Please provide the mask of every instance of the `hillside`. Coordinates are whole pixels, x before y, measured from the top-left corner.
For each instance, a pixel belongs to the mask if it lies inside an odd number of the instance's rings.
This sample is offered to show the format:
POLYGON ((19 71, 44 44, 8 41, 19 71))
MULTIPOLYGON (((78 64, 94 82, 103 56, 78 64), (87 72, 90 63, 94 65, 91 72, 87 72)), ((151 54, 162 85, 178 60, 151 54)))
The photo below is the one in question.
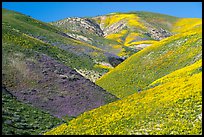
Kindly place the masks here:
MULTIPOLYGON (((78 73, 74 68, 82 69, 103 71, 103 69, 99 68, 94 69, 97 64, 93 62, 92 58, 85 52, 74 52, 71 48, 64 49, 58 45, 55 46, 51 44, 54 40, 58 40, 59 43, 63 40, 70 43, 73 48, 79 46, 76 51, 81 49, 86 50, 86 45, 75 45, 78 41, 73 42, 72 38, 68 38, 59 34, 60 32, 56 28, 21 14, 3 9, 2 36, 2 83, 16 98, 24 103, 29 103, 38 108, 49 112, 50 114, 60 118, 67 115, 70 116, 76 116, 81 113, 92 109, 113 101, 118 99, 113 95, 112 95, 78 73), (42 39, 38 37, 44 37, 42 39)), ((95 49, 91 47, 92 51, 93 53, 95 49)), ((95 51, 101 51, 96 49, 95 51)))
POLYGON ((198 60, 202 58, 202 28, 201 23, 184 32, 176 34, 172 36, 162 40, 136 53, 120 64, 114 69, 107 73, 102 77, 96 81, 96 84, 102 87, 111 93, 115 95, 120 98, 122 98, 132 94, 144 90, 151 83, 157 79, 162 77, 176 70, 191 64, 198 60))
POLYGON ((57 21, 48 23, 43 22, 26 15, 2 8, 2 127, 3 134, 14 134, 23 135, 49 134, 68 135, 77 134, 81 135, 90 134, 102 135, 111 134, 162 134, 202 134, 202 76, 202 19, 194 18, 180 18, 162 14, 141 11, 122 13, 112 13, 105 15, 90 17, 71 17, 57 21))
POLYGON ((180 18, 156 13, 144 12, 131 12, 129 13, 113 13, 106 15, 91 17, 82 18, 76 17, 71 17, 54 22, 51 22, 51 24, 60 28, 65 33, 69 36, 82 41, 87 42, 95 46, 110 52, 111 53, 121 57, 126 58, 130 56, 139 50, 143 49, 144 47, 139 45, 144 43, 146 47, 157 41, 167 37, 171 36, 173 32, 171 31, 174 23, 180 18), (140 42, 139 44, 136 42, 140 42))
POLYGON ((113 101, 117 99, 117 98, 96 85, 79 74, 74 70, 56 61, 48 56, 41 54, 36 54, 35 56, 25 57, 25 55, 19 52, 12 55, 10 54, 3 55, 4 59, 8 64, 3 64, 3 71, 2 69, 3 77, 3 83, 17 99, 22 101, 25 103, 30 103, 34 106, 43 110, 47 111, 51 114, 57 117, 67 116, 76 116, 81 113, 92 109, 113 101))
POLYGON ((25 104, 19 101, 17 101, 15 97, 8 91, 4 88, 2 88, 2 135, 13 135, 11 134, 20 135, 27 135, 32 134, 34 135, 41 134, 46 131, 62 123, 63 122, 62 120, 52 116, 48 113, 34 107, 29 104, 25 104))
POLYGON ((122 134, 131 135, 129 134, 142 135, 188 135, 190 134, 195 135, 202 134, 202 59, 193 64, 173 72, 155 81, 149 85, 151 88, 138 94, 136 93, 123 99, 109 104, 82 114, 75 119, 71 120, 69 124, 64 124, 45 133, 47 135, 71 135, 75 134, 79 135, 118 135, 122 134))
POLYGON ((109 70, 105 67, 96 67, 100 65, 107 64, 111 66, 109 60, 110 57, 115 57, 110 53, 102 49, 85 42, 76 39, 69 36, 63 32, 58 28, 47 23, 44 23, 22 14, 10 10, 2 9, 2 20, 3 32, 2 30, 3 37, 3 41, 11 41, 16 44, 24 46, 24 48, 30 48, 38 52, 44 53, 65 64, 73 69, 77 70, 79 72, 86 72, 81 74, 90 80, 94 81, 109 70), (35 41, 32 45, 26 40, 35 41), (45 46, 38 46, 43 44, 45 46), (35 44, 36 46, 31 46, 35 44))
MULTIPOLYGON (((170 16, 156 13, 144 12, 128 12, 126 13, 115 13, 109 14, 105 16, 101 16, 93 18, 94 19, 100 24, 100 26, 104 32, 104 34, 105 38, 113 40, 115 40, 120 43, 114 47, 118 48, 119 46, 124 46, 133 49, 140 50, 147 46, 149 46, 154 43, 155 43, 160 40, 170 36, 172 35, 171 29, 173 25, 178 19, 177 17, 170 16)), ((123 52, 118 54, 121 56, 128 56, 123 52)))

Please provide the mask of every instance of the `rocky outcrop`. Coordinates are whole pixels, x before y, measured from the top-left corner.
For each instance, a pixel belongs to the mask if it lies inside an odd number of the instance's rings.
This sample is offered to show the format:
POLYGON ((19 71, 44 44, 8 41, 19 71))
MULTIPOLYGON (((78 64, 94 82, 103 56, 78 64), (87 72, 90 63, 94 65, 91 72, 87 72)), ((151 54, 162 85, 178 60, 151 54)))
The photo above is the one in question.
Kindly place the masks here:
POLYGON ((102 30, 104 34, 104 36, 106 36, 110 34, 116 33, 123 29, 126 25, 126 20, 122 20, 118 22, 114 23, 113 24, 109 26, 105 26, 104 19, 105 21, 107 17, 105 16, 99 16, 92 19, 99 20, 100 20, 100 25, 99 23, 101 30, 102 28, 102 30))
POLYGON ((69 18, 53 23, 52 24, 63 28, 69 30, 75 31, 76 32, 80 32, 85 34, 89 33, 87 34, 94 34, 99 36, 103 36, 103 31, 101 30, 99 25, 92 20, 87 18, 83 18, 75 17, 73 18, 69 18))
POLYGON ((153 28, 149 28, 147 33, 146 34, 152 38, 156 40, 161 40, 168 37, 172 35, 171 33, 164 29, 160 28, 159 29, 153 28))
POLYGON ((120 31, 125 27, 126 27, 126 22, 123 20, 120 21, 109 26, 103 30, 104 32, 104 36, 106 36, 110 34, 116 33, 120 31))
MULTIPOLYGON (((131 26, 128 25, 127 20, 123 19, 110 25, 105 24, 107 17, 108 16, 96 16, 98 17, 88 18, 77 18, 79 17, 73 18, 69 18, 53 23, 52 24, 68 30, 85 34, 95 34, 95 35, 104 37, 111 34, 117 33, 126 28, 131 30, 132 29, 131 26)), ((141 20, 141 23, 147 28, 146 30, 140 29, 138 28, 137 30, 138 32, 147 36, 155 40, 161 40, 172 35, 168 30, 164 29, 161 27, 155 27, 154 24, 152 24, 143 20, 141 20)), ((91 43, 92 40, 88 39, 87 37, 75 34, 67 33, 65 33, 69 36, 78 40, 82 40, 82 41, 91 43)))
MULTIPOLYGON (((105 23, 104 19, 105 21, 107 17, 105 16, 100 16, 92 18, 95 20, 100 20, 100 23, 99 24, 102 30, 103 30, 104 36, 108 36, 107 35, 116 33, 120 31, 125 28, 127 28, 131 29, 131 25, 130 27, 127 23, 127 22, 128 21, 123 19, 117 22, 110 25, 105 26, 104 21, 105 23)), ((138 29, 137 30, 137 31, 146 35, 156 40, 160 40, 163 39, 172 35, 170 32, 160 27, 156 28, 151 24, 143 20, 142 19, 141 23, 145 24, 146 28, 147 27, 146 31, 138 29)))
POLYGON ((93 38, 92 40, 92 38, 88 38, 84 36, 76 34, 70 33, 66 33, 67 35, 75 39, 86 42, 91 43, 92 43, 93 38))

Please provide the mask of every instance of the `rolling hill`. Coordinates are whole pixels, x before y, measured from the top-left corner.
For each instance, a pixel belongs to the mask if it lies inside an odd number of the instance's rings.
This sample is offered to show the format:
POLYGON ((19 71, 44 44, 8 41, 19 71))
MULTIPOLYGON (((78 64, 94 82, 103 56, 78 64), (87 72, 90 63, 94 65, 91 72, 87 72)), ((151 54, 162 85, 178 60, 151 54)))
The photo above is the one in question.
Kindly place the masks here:
POLYGON ((63 19, 55 22, 49 23, 60 28, 65 33, 69 36, 89 43, 93 45, 102 49, 107 50, 113 54, 117 55, 121 57, 126 58, 132 55, 139 50, 145 48, 139 45, 144 43, 146 47, 162 39, 170 36, 173 34, 172 29, 173 25, 179 18, 171 16, 156 13, 144 12, 129 12, 127 13, 112 13, 105 15, 93 17, 85 17, 83 18, 75 17, 63 19))
MULTIPOLYGON (((93 59, 88 54, 95 51, 102 54, 101 50, 85 43, 80 44, 81 42, 73 39, 65 35, 54 27, 48 24, 36 20, 22 14, 7 10, 3 10, 2 35, 2 83, 17 99, 24 103, 29 103, 40 109, 48 112, 52 115, 60 118, 66 116, 76 116, 82 112, 87 111, 118 99, 118 98, 112 95, 78 73, 74 68, 83 69, 102 72, 104 69, 94 67, 98 63, 94 63, 93 59), (60 44, 52 45, 55 40, 60 43, 61 42, 66 41, 66 48, 61 47, 60 44), (85 50, 89 52, 81 52, 85 50)), ((103 55, 99 56, 101 60, 103 55)))
POLYGON ((202 58, 202 24, 199 24, 184 32, 176 34, 170 37, 164 39, 136 53, 117 66, 116 68, 112 70, 107 73, 102 77, 96 81, 96 84, 102 87, 111 93, 115 95, 120 98, 122 98, 132 94, 143 90, 151 83, 157 79, 162 77, 176 70, 191 64, 198 60, 202 58))
POLYGON ((84 113, 79 116, 75 119, 71 120, 68 124, 63 124, 45 133, 45 135, 132 135, 130 134, 137 135, 188 135, 190 134, 195 135, 202 134, 202 60, 194 62, 193 64, 177 70, 155 81, 149 85, 150 89, 131 95, 120 100, 92 110, 84 113))
POLYGON ((3 28, 2 32, 3 36, 3 41, 11 41, 16 44, 23 46, 26 48, 30 48, 35 50, 39 52, 47 54, 57 60, 69 66, 79 72, 85 72, 84 76, 92 81, 93 81, 105 73, 109 70, 105 67, 96 67, 105 64, 107 64, 111 66, 109 60, 110 57, 115 57, 115 61, 117 58, 109 52, 85 42, 76 39, 69 36, 63 32, 57 27, 51 25, 34 19, 30 17, 17 12, 12 11, 4 9, 2 11, 2 19, 3 17, 2 24, 3 28), (34 41, 32 45, 27 41, 27 39, 34 41), (35 44, 36 46, 31 46, 35 44), (14 32, 15 34, 15 39, 14 36, 14 32), (91 73, 93 70, 93 74, 91 73), (45 46, 38 46, 43 45, 45 46))
POLYGON ((180 18, 157 13, 145 12, 110 13, 110 14, 93 17, 71 17, 57 21, 48 23, 43 22, 26 15, 13 11, 2 9, 2 118, 3 134, 58 134, 69 135, 76 134, 80 135, 91 134, 101 135, 112 134, 151 134, 202 134, 202 57, 202 19, 192 18, 180 18))

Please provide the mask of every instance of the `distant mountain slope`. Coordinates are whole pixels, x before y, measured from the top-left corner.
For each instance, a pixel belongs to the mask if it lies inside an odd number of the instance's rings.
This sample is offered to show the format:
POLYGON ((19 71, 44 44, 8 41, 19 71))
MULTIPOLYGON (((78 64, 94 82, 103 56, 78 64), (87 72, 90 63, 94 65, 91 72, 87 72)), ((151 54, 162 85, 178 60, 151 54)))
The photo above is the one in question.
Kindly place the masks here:
POLYGON ((83 41, 110 52, 111 53, 124 58, 127 58, 138 51, 159 41, 163 39, 185 30, 184 28, 190 29, 190 26, 196 25, 202 22, 200 19, 193 18, 189 19, 181 18, 176 17, 157 13, 139 11, 137 12, 117 13, 113 13, 105 15, 93 17, 89 17, 83 18, 75 17, 63 19, 52 23, 51 24, 60 28, 65 33, 69 36, 79 40, 83 41), (189 26, 185 25, 189 24, 189 26))
POLYGON ((149 85, 151 88, 147 90, 140 93, 136 93, 123 99, 109 104, 82 114, 75 119, 72 120, 68 125, 64 124, 45 133, 47 135, 71 135, 75 134, 80 135, 94 135, 117 135, 124 134, 131 135, 129 134, 142 135, 190 135, 202 135, 202 60, 196 61, 196 63, 173 72, 158 80, 149 85))
POLYGON ((8 94, 8 91, 4 88, 2 88, 2 135, 28 135, 32 134, 33 135, 41 134, 46 131, 62 123, 62 120, 59 119, 50 115, 50 114, 45 112, 30 105, 17 101, 15 97, 14 97, 10 94, 8 94))
POLYGON ((98 72, 102 72, 107 69, 94 67, 99 63, 95 63, 89 53, 93 53, 95 51, 102 54, 100 57, 102 60, 104 53, 92 46, 90 47, 85 45, 76 45, 81 41, 76 41, 71 38, 67 38, 66 36, 62 36, 54 27, 15 12, 3 10, 2 35, 2 82, 9 91, 21 101, 25 103, 29 103, 38 108, 48 111, 52 115, 60 117, 68 115, 69 116, 75 116, 85 111, 87 111, 118 99, 113 95, 112 95, 82 76, 76 70, 91 70, 98 72), (72 48, 78 47, 72 51, 68 44, 65 49, 64 49, 59 45, 54 45, 51 43, 55 40, 62 42, 61 39, 69 43, 72 48), (85 52, 86 50, 90 50, 89 52, 85 52), (43 37, 42 39, 38 37, 43 37))
POLYGON ((137 42, 144 42, 147 46, 151 45, 153 41, 157 42, 157 41, 170 36, 172 35, 172 31, 171 30, 173 26, 173 25, 179 18, 171 16, 156 13, 144 12, 129 12, 127 13, 114 13, 102 16, 99 16, 92 19, 94 19, 99 23, 101 28, 104 32, 104 36, 108 39, 116 40, 120 44, 118 45, 122 45, 134 48, 140 50, 141 48, 137 42))
POLYGON ((110 52, 110 53, 126 58, 130 56, 134 53, 145 47, 140 47, 142 46, 137 47, 135 42, 142 41, 150 46, 152 43, 152 41, 155 42, 164 38, 171 36, 171 30, 174 24, 179 18, 171 16, 156 13, 144 12, 132 12, 128 13, 113 13, 101 16, 81 18, 77 17, 68 18, 60 20, 55 22, 51 22, 51 24, 60 28, 65 33, 69 36, 82 41, 87 42, 95 46, 110 52))
POLYGON ((16 44, 25 45, 25 47, 30 48, 31 46, 28 43, 27 39, 36 41, 32 43, 37 44, 37 46, 32 47, 32 48, 39 52, 48 54, 57 60, 62 62, 69 66, 73 69, 78 70, 86 71, 88 72, 93 70, 94 74, 89 74, 83 75, 93 81, 108 71, 109 70, 105 68, 95 67, 96 65, 100 65, 104 62, 109 64, 108 58, 113 56, 107 53, 109 52, 85 42, 75 39, 67 35, 58 28, 49 24, 36 20, 32 18, 16 12, 4 9, 2 11, 3 14, 2 17, 3 37, 4 41, 11 41, 16 44), (90 78, 89 75, 94 76, 95 73, 95 78, 90 78), (45 47, 38 45, 46 45, 45 47), (54 50, 58 52, 53 53, 54 50), (15 35, 15 39, 14 37, 13 33, 15 35))
POLYGON ((120 54, 123 53, 128 57, 134 53, 138 51, 137 50, 126 47, 122 46, 124 45, 116 46, 120 44, 116 41, 112 39, 108 39, 104 38, 104 36, 103 32, 100 27, 99 24, 97 24, 95 20, 91 18, 82 18, 75 17, 71 18, 68 18, 60 20, 55 22, 51 22, 50 24, 56 26, 60 29, 67 35, 73 38, 92 45, 112 54, 123 57, 125 56, 120 54), (128 49, 126 52, 125 48, 128 49))
POLYGON ((181 18, 175 23, 174 24, 172 31, 175 33, 183 33, 181 32, 185 33, 185 31, 187 31, 201 24, 202 24, 202 19, 198 18, 181 18))
MULTIPOLYGON (((116 33, 123 29, 126 30, 128 30, 134 32, 134 31, 139 32, 142 34, 144 34, 151 31, 151 29, 160 30, 162 29, 168 31, 166 30, 170 31, 173 23, 179 18, 171 16, 157 13, 143 12, 129 12, 127 13, 114 13, 102 16, 99 16, 94 18, 100 25, 100 26, 104 32, 105 37, 106 36, 111 34, 116 33)), ((154 37, 152 32, 152 34, 148 36, 152 37, 154 39, 161 39, 158 37, 154 37)), ((157 32, 160 33, 160 31, 157 32)))
POLYGON ((96 81, 96 85, 97 84, 116 96, 120 98, 127 96, 145 89, 149 84, 155 80, 164 76, 176 70, 191 64, 203 57, 202 56, 202 28, 201 24, 185 32, 176 34, 168 38, 162 40, 138 52, 120 64, 114 69, 107 73, 102 77, 96 81))
POLYGON ((71 17, 54 22, 52 22, 49 24, 56 26, 60 29, 67 35, 73 38, 92 45, 104 50, 115 55, 119 56, 123 58, 127 58, 140 50, 153 44, 163 39, 185 30, 184 27, 189 29, 194 25, 198 25, 202 20, 194 18, 190 19, 185 19, 167 15, 156 13, 137 11, 139 12, 116 13, 112 13, 105 15, 93 17, 86 17, 82 18, 76 17, 71 17), (185 26, 185 24, 189 24, 189 26, 185 26))
POLYGON ((84 34, 88 33, 89 34, 94 34, 98 36, 102 36, 104 35, 103 32, 100 27, 94 20, 88 18, 84 18, 75 17, 71 18, 68 18, 60 20, 56 22, 53 22, 50 24, 58 26, 64 30, 71 30, 75 32, 80 32, 84 34))

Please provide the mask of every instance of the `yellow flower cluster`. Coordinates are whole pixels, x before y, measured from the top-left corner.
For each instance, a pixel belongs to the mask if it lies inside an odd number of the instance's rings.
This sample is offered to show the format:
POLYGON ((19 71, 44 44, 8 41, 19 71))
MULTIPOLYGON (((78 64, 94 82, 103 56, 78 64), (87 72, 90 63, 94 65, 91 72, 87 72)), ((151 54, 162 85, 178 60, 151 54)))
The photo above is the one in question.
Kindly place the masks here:
POLYGON ((96 84, 102 87, 111 93, 115 95, 120 98, 125 97, 143 89, 149 84, 155 80, 187 65, 190 65, 194 58, 199 60, 202 49, 202 31, 201 27, 196 27, 189 30, 184 33, 179 33, 177 34, 157 42, 148 47, 147 47, 133 55, 120 64, 114 69, 111 72, 104 75, 96 81, 96 84))
POLYGON ((202 19, 196 18, 181 18, 183 19, 179 19, 174 25, 173 30, 175 32, 184 32, 191 29, 196 26, 201 25, 202 25, 202 19))
POLYGON ((106 65, 99 64, 95 64, 94 67, 97 68, 101 68, 109 70, 112 70, 114 68, 106 65))
POLYGON ((180 134, 184 135, 189 134, 202 134, 202 120, 199 115, 202 114, 202 71, 197 71, 202 65, 202 59, 194 63, 194 64, 178 70, 150 84, 150 86, 158 82, 157 86, 151 88, 143 92, 134 94, 123 99, 106 105, 84 113, 74 119, 67 125, 64 124, 54 129, 44 134, 48 135, 58 134, 78 134, 83 135, 87 134, 93 135, 124 134, 155 134, 159 135, 170 134, 180 134))
MULTIPOLYGON (((132 28, 147 29, 144 25, 144 24, 139 21, 139 17, 135 14, 110 14, 110 15, 103 19, 102 19, 100 23, 105 25, 103 26, 106 28, 112 25, 121 21, 124 21, 126 25, 132 28)), ((126 30, 121 30, 119 32, 107 35, 106 38, 109 39, 115 40, 121 44, 126 46, 129 43, 134 40, 135 40, 136 37, 139 36, 139 33, 133 31, 129 32, 126 30)))
POLYGON ((127 37, 125 39, 124 45, 127 46, 128 46, 129 43, 135 40, 138 35, 139 37, 139 33, 134 32, 130 32, 132 33, 129 33, 127 37))
POLYGON ((106 36, 107 39, 111 39, 115 40, 120 43, 123 43, 122 37, 129 32, 127 30, 123 30, 117 33, 111 34, 106 36))
POLYGON ((139 22, 139 17, 135 14, 112 14, 108 16, 103 20, 100 20, 102 21, 100 22, 105 24, 105 27, 111 26, 113 24, 118 22, 122 20, 126 20, 128 24, 128 25, 136 27, 139 27, 145 29, 147 28, 139 22))

